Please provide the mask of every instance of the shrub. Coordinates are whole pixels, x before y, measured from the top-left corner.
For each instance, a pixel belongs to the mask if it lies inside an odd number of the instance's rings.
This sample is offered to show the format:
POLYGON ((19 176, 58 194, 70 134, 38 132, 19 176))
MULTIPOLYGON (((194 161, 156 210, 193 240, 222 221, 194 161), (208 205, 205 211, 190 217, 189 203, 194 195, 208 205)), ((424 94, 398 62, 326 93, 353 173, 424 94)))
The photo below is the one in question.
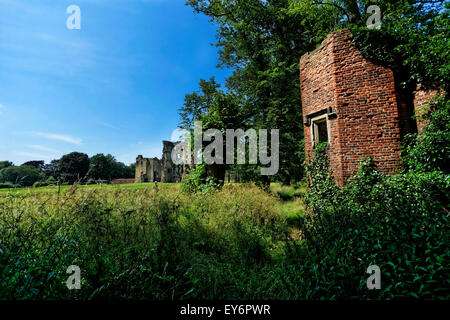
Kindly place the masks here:
POLYGON ((388 298, 405 297, 435 299, 446 299, 450 297, 448 273, 448 264, 450 260, 449 243, 450 236, 448 218, 450 194, 450 176, 437 171, 425 173, 412 171, 394 176, 385 176, 372 168, 370 159, 364 159, 356 176, 345 186, 341 189, 336 186, 329 173, 325 146, 320 146, 316 151, 316 159, 308 168, 311 184, 307 200, 309 213, 305 217, 303 228, 306 250, 300 249, 292 253, 292 258, 303 261, 301 267, 301 273, 315 285, 309 288, 308 296, 314 298, 388 298), (369 265, 379 265, 382 273, 382 290, 367 291, 365 272, 369 265))
POLYGON ((214 191, 220 189, 221 184, 212 177, 207 175, 206 164, 201 164, 196 166, 190 174, 186 175, 185 179, 181 183, 183 192, 191 193, 204 192, 209 192, 214 191))
POLYGON ((55 179, 56 178, 50 177, 46 180, 42 181, 38 181, 33 184, 33 187, 36 188, 40 187, 53 186, 57 184, 59 182, 55 179))
POLYGON ((86 185, 93 185, 97 184, 96 180, 91 178, 89 178, 86 183, 86 185))
POLYGON ((19 188, 20 186, 21 185, 10 183, 12 182, 6 182, 4 183, 0 183, 0 189, 15 188, 19 188))
POLYGON ((7 182, 14 184, 19 184, 25 187, 31 186, 36 182, 44 178, 44 174, 34 167, 30 166, 14 166, 8 167, 0 170, 0 181, 7 182))
POLYGON ((431 102, 428 108, 422 117, 428 124, 420 134, 410 135, 407 139, 407 145, 404 151, 404 163, 407 170, 413 170, 423 172, 427 172, 439 170, 447 174, 450 174, 450 101, 447 94, 445 95, 440 95, 431 102))

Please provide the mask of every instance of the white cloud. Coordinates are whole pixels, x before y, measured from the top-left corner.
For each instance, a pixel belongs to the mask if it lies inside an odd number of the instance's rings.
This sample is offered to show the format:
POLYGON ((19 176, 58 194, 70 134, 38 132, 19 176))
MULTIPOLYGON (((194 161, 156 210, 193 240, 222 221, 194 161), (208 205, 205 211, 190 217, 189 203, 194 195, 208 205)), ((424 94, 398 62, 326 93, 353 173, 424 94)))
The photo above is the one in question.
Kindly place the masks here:
POLYGON ((28 145, 30 146, 26 146, 29 148, 41 151, 52 153, 57 153, 60 151, 53 149, 44 146, 38 145, 28 145))
POLYGON ((52 159, 50 156, 31 152, 24 152, 20 151, 20 152, 15 151, 12 153, 18 156, 24 157, 26 157, 22 159, 21 162, 25 162, 31 160, 29 159, 36 160, 41 160, 48 161, 52 159))
POLYGON ((50 133, 38 132, 31 132, 30 134, 34 136, 42 137, 47 139, 60 141, 69 143, 77 145, 82 145, 82 140, 79 138, 72 137, 68 135, 50 133))
POLYGON ((4 109, 4 105, 2 104, 0 104, 0 114, 2 114, 2 109, 4 109))

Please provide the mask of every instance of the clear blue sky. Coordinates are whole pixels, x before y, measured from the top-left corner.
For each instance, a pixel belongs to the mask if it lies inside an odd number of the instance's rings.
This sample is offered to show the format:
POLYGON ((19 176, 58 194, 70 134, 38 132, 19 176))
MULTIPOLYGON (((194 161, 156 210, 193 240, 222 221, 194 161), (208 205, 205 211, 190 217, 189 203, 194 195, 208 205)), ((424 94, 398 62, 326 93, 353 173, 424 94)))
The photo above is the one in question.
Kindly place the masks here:
POLYGON ((214 76, 221 83, 230 71, 217 69, 217 48, 211 45, 215 40, 215 27, 205 16, 194 14, 191 8, 184 5, 184 0, 0 0, 0 160, 9 160, 19 165, 28 160, 51 160, 73 151, 85 152, 90 156, 98 153, 113 154, 118 160, 128 164, 133 162, 139 153, 146 157, 161 156, 162 140, 169 140, 179 121, 177 109, 183 104, 184 95, 197 89, 198 79, 214 76), (69 30, 66 26, 67 15, 66 8, 73 4, 81 8, 81 30, 69 30))

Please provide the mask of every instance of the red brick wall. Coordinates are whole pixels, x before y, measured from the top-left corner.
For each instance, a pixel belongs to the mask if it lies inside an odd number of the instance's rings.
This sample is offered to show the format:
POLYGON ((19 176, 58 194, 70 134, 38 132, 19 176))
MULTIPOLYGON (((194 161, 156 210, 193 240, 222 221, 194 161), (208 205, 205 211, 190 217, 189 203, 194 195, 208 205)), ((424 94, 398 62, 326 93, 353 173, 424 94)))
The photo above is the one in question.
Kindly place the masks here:
POLYGON ((131 184, 135 183, 135 179, 117 179, 112 181, 113 184, 131 184))
POLYGON ((436 90, 422 90, 420 84, 414 92, 413 94, 414 96, 414 105, 415 113, 417 117, 417 128, 419 133, 421 132, 426 125, 426 122, 419 118, 422 112, 423 107, 427 105, 430 100, 436 95, 438 91, 436 90))
MULTIPOLYGON (((323 41, 321 46, 314 51, 302 57, 300 63, 300 77, 302 96, 303 117, 305 121, 308 114, 329 107, 337 114, 337 118, 328 120, 330 131, 329 141, 330 145, 329 154, 331 167, 336 180, 342 186, 357 170, 361 158, 371 156, 378 170, 387 173, 393 173, 398 170, 400 163, 400 137, 399 120, 393 72, 389 69, 375 64, 363 58, 347 38, 351 33, 347 30, 341 30, 332 33, 323 41)), ((311 127, 305 126, 305 145, 307 161, 312 158, 311 127)))
MULTIPOLYGON (((335 90, 336 90, 334 57, 333 53, 334 47, 331 35, 323 41, 321 46, 312 52, 303 56, 300 61, 300 84, 301 84, 303 116, 305 122, 307 115, 325 108, 331 107, 333 111, 336 111, 336 103, 337 105, 335 90)), ((332 124, 334 120, 330 120, 330 134, 329 138, 330 144, 333 148, 333 152, 330 153, 330 163, 332 170, 336 173, 342 171, 341 150, 338 127, 332 124)), ((307 160, 312 158, 313 153, 312 146, 311 127, 304 126, 305 151, 307 160)))

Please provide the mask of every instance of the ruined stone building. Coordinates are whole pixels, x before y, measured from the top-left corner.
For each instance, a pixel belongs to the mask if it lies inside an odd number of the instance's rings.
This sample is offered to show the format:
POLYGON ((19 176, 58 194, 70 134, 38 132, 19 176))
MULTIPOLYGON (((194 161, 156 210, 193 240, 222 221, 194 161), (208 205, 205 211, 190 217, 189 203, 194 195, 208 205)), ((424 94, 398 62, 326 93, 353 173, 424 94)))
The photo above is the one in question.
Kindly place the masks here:
MULTIPOLYGON (((161 182, 165 183, 174 182, 180 182, 189 171, 189 167, 184 164, 175 164, 172 160, 172 152, 174 149, 180 142, 163 141, 163 148, 162 159, 154 158, 145 158, 141 155, 138 156, 136 160, 136 164, 135 183, 153 182, 161 182)), ((183 149, 182 148, 179 157, 184 157, 183 149)))
POLYGON ((349 40, 350 31, 340 30, 330 34, 317 49, 303 56, 300 61, 300 80, 304 127, 305 147, 307 162, 312 158, 315 145, 323 141, 328 141, 330 166, 337 183, 342 186, 357 171, 361 158, 368 156, 372 158, 378 171, 395 174, 400 168, 400 153, 402 137, 407 133, 420 131, 424 124, 416 122, 412 116, 422 106, 426 104, 436 92, 418 90, 407 93, 401 91, 396 84, 393 71, 386 67, 378 65, 364 58, 349 40))

